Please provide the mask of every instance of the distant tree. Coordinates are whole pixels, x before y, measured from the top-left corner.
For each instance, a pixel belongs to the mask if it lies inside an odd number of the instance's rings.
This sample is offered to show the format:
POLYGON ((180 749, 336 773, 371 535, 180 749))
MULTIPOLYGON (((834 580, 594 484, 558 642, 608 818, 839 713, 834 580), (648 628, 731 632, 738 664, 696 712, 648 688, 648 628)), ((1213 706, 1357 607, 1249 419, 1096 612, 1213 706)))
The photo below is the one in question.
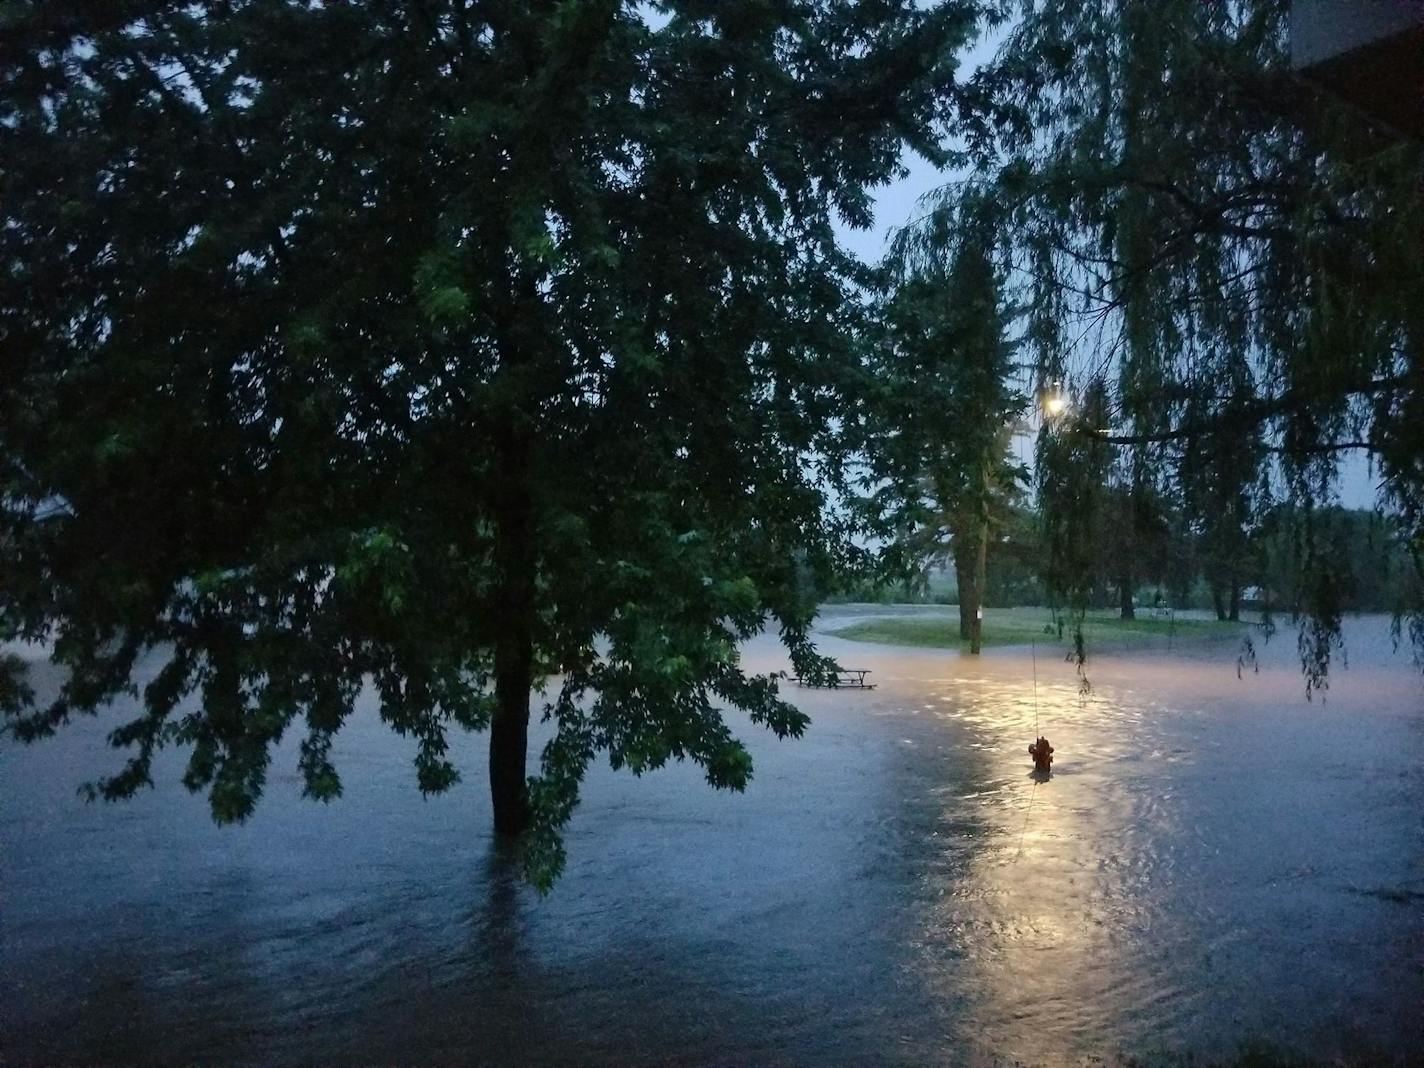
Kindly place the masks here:
POLYGON ((1093 431, 1109 421, 1109 393, 1107 383, 1096 378, 1072 401, 1066 401, 1063 411, 1046 419, 1040 430, 1036 451, 1035 475, 1045 551, 1044 576, 1052 607, 1068 609, 1079 621, 1092 602, 1094 591, 1113 562, 1103 551, 1104 529, 1111 520, 1111 475, 1116 451, 1093 431))
POLYGON ((992 550, 989 554, 984 599, 987 605, 1010 606, 1039 606, 1044 604, 1044 589, 1041 576, 1042 547, 1038 516, 1029 506, 1026 494, 1020 493, 1011 501, 997 504, 992 514, 995 520, 991 533, 992 550))
POLYGON ((883 434, 875 449, 889 478, 886 497, 905 506, 895 514, 900 539, 916 560, 947 555, 953 562, 957 581, 961 636, 978 654, 989 542, 997 519, 1011 507, 1024 472, 1011 459, 1012 426, 1024 403, 1009 383, 1013 370, 999 268, 994 261, 994 216, 989 204, 968 207, 963 230, 941 261, 902 276, 887 305, 885 338, 878 375, 883 434))
POLYGON ((1290 505, 1279 505, 1262 517, 1256 539, 1261 563, 1261 582, 1269 606, 1297 617, 1321 584, 1329 582, 1336 612, 1404 612, 1420 595, 1422 581, 1398 536, 1398 520, 1372 512, 1335 507, 1314 509, 1307 515, 1292 515, 1290 505))
POLYGON ((1238 369, 1236 381, 1222 381, 1213 387, 1216 394, 1227 399, 1217 417, 1200 417, 1200 431, 1182 441, 1179 477, 1184 505, 1197 530, 1197 554, 1219 620, 1239 620, 1243 587, 1256 582, 1259 570, 1254 534, 1260 512, 1269 506, 1269 484, 1263 486, 1262 472, 1267 469, 1268 454, 1261 439, 1261 427, 1241 408, 1252 405, 1253 386, 1238 369))
POLYGON ((1102 578, 1116 589, 1120 619, 1135 619, 1135 595, 1139 585, 1161 582, 1166 572, 1167 529, 1163 502, 1156 488, 1138 464, 1129 459, 1124 469, 1115 473, 1107 489, 1106 510, 1097 547, 1100 553, 1102 578))
POLYGON ((1167 605, 1173 608, 1187 608, 1200 570, 1196 538, 1185 510, 1175 495, 1166 498, 1163 572, 1161 582, 1167 605))
POLYGON ((1024 476, 1021 466, 1014 463, 1010 452, 1012 425, 1005 422, 995 440, 986 443, 978 465, 967 472, 969 476, 960 496, 951 506, 947 519, 951 540, 950 548, 956 575, 961 639, 970 641, 970 653, 981 653, 983 612, 988 588, 989 546, 997 544, 999 531, 1011 521, 1020 481, 1024 476))
POLYGON ((0 640, 48 641, 68 676, 57 698, 38 706, 11 664, 0 689, 11 733, 30 741, 125 694, 141 698, 141 713, 110 736, 131 757, 96 793, 118 799, 146 784, 157 748, 187 747, 186 786, 206 793, 218 821, 245 819, 262 793, 272 746, 290 729, 304 730, 300 761, 307 795, 328 800, 342 791, 331 742, 369 679, 391 728, 416 740, 419 787, 440 792, 458 778, 446 750, 450 728, 488 729, 495 831, 522 840, 532 873, 552 879, 583 773, 598 753, 636 773, 691 758, 715 787, 743 788, 752 763, 720 712, 734 706, 781 735, 799 735, 807 718, 739 664, 737 643, 774 620, 799 672, 823 669, 807 637, 809 577, 832 576, 857 553, 842 465, 859 398, 860 265, 836 244, 832 220, 870 225, 869 189, 898 175, 905 145, 935 160, 960 115, 953 56, 974 26, 966 4, 495 0, 114 2, 14 0, 0 12, 0 640), (537 778, 525 780, 531 689, 548 678, 554 731, 537 778), (161 662, 149 681, 139 667, 146 653, 161 662))

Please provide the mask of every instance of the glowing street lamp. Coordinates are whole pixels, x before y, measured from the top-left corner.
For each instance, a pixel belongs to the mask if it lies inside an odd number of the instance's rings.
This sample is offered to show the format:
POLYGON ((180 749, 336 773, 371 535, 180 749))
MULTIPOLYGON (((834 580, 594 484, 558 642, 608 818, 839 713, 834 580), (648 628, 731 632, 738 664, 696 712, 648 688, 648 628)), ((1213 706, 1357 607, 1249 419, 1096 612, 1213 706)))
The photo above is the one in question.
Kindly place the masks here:
POLYGON ((1050 418, 1054 418, 1064 413, 1069 408, 1069 400, 1060 382, 1054 381, 1041 393, 1041 405, 1046 415, 1050 418))

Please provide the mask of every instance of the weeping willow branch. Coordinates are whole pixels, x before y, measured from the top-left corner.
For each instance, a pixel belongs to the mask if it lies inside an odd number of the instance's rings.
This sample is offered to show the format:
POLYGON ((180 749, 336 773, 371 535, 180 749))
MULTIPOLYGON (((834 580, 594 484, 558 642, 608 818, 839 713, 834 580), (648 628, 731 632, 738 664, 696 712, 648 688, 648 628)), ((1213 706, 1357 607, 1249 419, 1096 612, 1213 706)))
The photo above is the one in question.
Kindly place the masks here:
MULTIPOLYGON (((1198 437, 1223 423, 1227 419, 1259 423, 1279 416, 1309 411, 1322 403, 1362 395, 1373 395, 1406 388, 1412 384, 1411 376, 1398 376, 1326 392, 1291 390, 1272 400, 1239 403, 1219 412, 1212 418, 1195 420, 1164 431, 1136 434, 1115 434, 1102 429, 1084 428, 1094 439, 1108 444, 1126 446, 1166 443, 1198 437)), ((1271 452, 1336 451, 1352 448, 1377 449, 1373 443, 1365 440, 1270 448, 1271 452)))

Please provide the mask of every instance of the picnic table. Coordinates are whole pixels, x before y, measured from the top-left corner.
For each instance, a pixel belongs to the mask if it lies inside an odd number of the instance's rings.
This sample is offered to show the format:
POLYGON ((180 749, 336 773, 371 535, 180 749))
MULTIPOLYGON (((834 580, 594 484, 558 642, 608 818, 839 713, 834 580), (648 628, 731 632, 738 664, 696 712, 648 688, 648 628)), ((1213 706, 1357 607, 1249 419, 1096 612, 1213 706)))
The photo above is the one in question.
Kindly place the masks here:
POLYGON ((821 688, 848 688, 871 689, 875 688, 875 684, 867 682, 866 676, 870 673, 870 669, 838 669, 828 681, 820 682, 812 682, 799 676, 794 677, 792 681, 796 682, 798 686, 821 688))

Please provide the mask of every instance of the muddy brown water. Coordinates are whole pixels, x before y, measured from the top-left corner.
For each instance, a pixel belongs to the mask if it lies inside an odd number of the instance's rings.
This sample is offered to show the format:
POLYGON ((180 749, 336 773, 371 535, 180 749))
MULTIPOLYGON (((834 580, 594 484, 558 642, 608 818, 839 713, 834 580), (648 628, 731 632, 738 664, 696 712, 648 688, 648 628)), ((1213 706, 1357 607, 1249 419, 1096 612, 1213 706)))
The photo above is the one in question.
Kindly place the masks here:
MULTIPOLYGON (((264 802, 246 826, 219 829, 177 782, 181 756, 165 756, 154 789, 123 805, 85 805, 74 787, 117 763, 102 741, 125 709, 28 748, 0 745, 0 1063, 577 1064, 1075 1063, 1094 1056, 1229 1056, 1244 1043, 1368 1063, 1419 1063, 1424 968, 1424 679, 1389 639, 1385 619, 1348 622, 1349 666, 1335 671, 1326 700, 1306 701, 1291 631, 1264 647, 1259 671, 1238 675, 1232 640, 1098 651, 1089 668, 1095 693, 1082 701, 1073 668, 1049 650, 995 649, 980 657, 825 640, 824 649, 872 673, 875 691, 789 691, 814 718, 806 738, 784 743, 739 720, 757 767, 745 795, 712 792, 694 767, 677 766, 640 778, 595 768, 568 833, 569 870, 546 899, 519 883, 491 846, 481 736, 456 739, 464 781, 445 796, 423 800, 414 783, 412 746, 380 725, 367 698, 337 743, 346 796, 327 806, 300 800, 294 737, 277 752, 264 802), (1035 718, 1058 750, 1051 781, 1029 776, 1035 718)), ((748 645, 747 664, 768 671, 786 663, 772 638, 748 645)))

